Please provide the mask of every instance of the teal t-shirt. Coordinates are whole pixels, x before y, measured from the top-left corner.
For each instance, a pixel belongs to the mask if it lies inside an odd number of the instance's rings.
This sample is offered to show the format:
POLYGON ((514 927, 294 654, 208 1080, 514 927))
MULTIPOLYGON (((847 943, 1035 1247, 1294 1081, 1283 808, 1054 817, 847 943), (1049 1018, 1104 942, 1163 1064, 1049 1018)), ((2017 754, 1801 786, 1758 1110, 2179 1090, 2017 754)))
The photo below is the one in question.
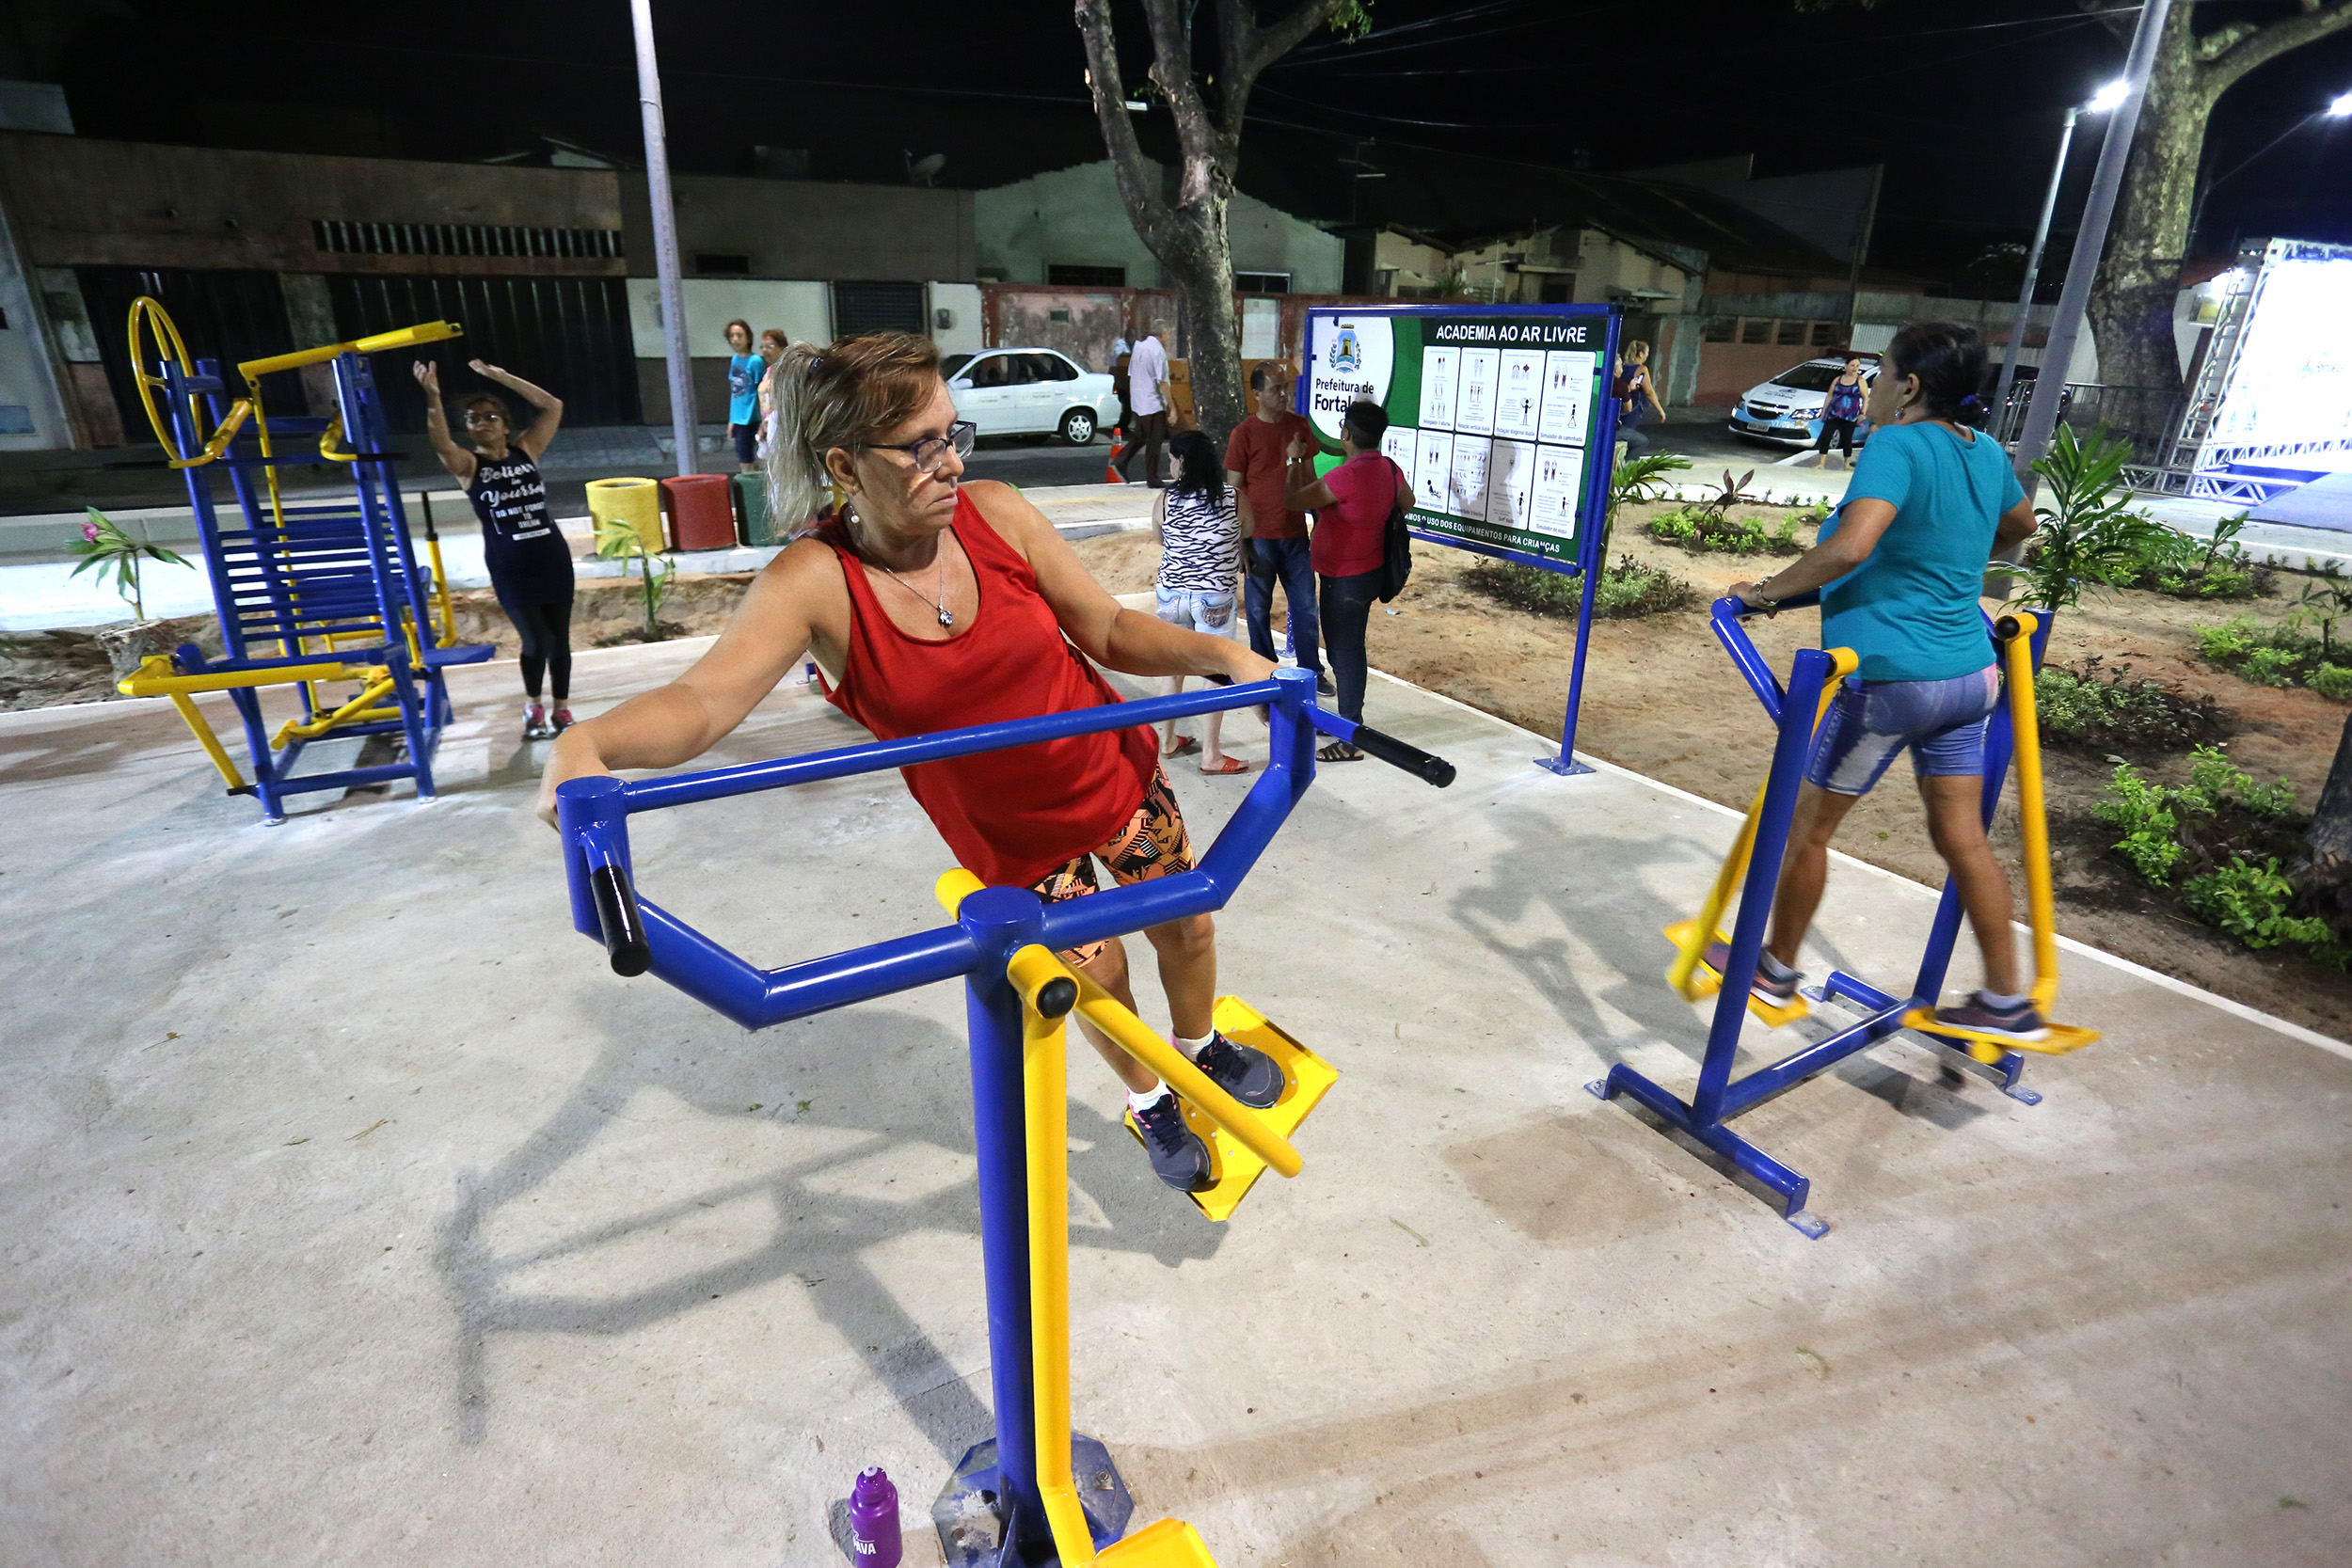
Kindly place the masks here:
MULTIPOLYGON (((1998 520, 2024 495, 2003 447, 1979 432, 1971 442, 1934 423, 1884 425, 1873 431, 1851 477, 1843 505, 1864 499, 1885 499, 1898 511, 1867 562, 1822 589, 1822 647, 1851 647, 1861 657, 1857 673, 1864 680, 1942 680, 1970 674, 1994 661, 1979 603, 1998 520)), ((1843 506, 1822 527, 1820 538, 1832 538, 1843 518, 1843 506)))

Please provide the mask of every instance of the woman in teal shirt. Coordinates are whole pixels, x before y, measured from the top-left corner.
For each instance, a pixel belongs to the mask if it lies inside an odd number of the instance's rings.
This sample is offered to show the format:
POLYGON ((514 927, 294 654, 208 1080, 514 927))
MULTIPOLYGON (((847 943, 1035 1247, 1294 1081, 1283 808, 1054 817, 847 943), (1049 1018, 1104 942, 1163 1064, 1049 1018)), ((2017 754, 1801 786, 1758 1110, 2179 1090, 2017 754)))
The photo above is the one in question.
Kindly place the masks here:
POLYGON ((1986 987, 1961 1006, 1938 1009, 1942 1020, 1976 1031, 2034 1041, 2047 1031, 2019 979, 2010 885, 1986 839, 1980 816, 1986 722, 1998 699, 1997 669, 1978 600, 1990 557, 2032 534, 2035 518, 2001 445, 1975 430, 1987 362, 1979 336, 1966 325, 1933 323, 1904 327, 1887 348, 1866 411, 1874 430, 1840 505, 1809 552, 1765 582, 1736 584, 1731 592, 1759 610, 1817 588, 1821 591, 1823 647, 1851 647, 1861 658, 1857 673, 1841 686, 1815 740, 1795 813, 1766 946, 1751 989, 1762 1000, 1786 1005, 1797 990, 1796 958, 1823 894, 1829 844, 1852 805, 1876 784, 1899 752, 1911 751, 1934 847, 1947 863, 1982 955, 1986 987))
POLYGON ((753 350, 754 335, 748 323, 739 319, 728 322, 724 331, 730 351, 727 371, 729 399, 728 432, 734 445, 740 473, 759 472, 757 443, 760 429, 759 388, 768 368, 768 361, 753 350))

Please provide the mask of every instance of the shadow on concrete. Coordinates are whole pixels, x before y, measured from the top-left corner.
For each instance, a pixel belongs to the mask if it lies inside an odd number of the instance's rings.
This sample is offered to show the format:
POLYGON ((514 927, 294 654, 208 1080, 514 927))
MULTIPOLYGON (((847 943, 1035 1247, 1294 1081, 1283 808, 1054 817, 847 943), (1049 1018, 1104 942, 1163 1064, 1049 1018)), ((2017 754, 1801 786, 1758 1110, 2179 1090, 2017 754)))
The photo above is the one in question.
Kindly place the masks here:
MULTIPOLYGON (((455 1396, 460 1440, 476 1445, 487 1436, 492 1391, 487 1367, 492 1337, 509 1334, 625 1335, 743 1291, 795 1278, 818 1310, 948 1464, 994 1430, 993 1417, 962 1371, 944 1354, 864 1259, 871 1247, 916 1234, 978 1237, 977 1189, 970 1177, 912 1202, 881 1201, 821 1190, 826 1174, 913 1143, 972 1155, 970 1121, 930 1096, 890 1093, 888 1062, 924 1053, 964 1051, 964 1042, 930 1022, 868 1006, 783 1026, 738 1046, 705 1044, 691 1062, 678 1060, 675 1039, 613 1038, 564 1103, 497 1167, 461 1180, 455 1207, 440 1227, 435 1258, 455 1310, 455 1396), (621 1211, 550 1245, 501 1255, 484 1241, 485 1227, 502 1208, 525 1200, 582 1152, 641 1088, 660 1088, 710 1117, 751 1117, 747 1106, 773 1089, 779 1054, 818 1076, 810 1100, 846 1113, 817 1124, 870 1135, 842 1148, 743 1180, 710 1186, 653 1207, 621 1211), (661 1228, 730 1200, 765 1194, 777 1218, 766 1244, 643 1290, 609 1296, 535 1293, 509 1286, 516 1273, 661 1228)), ((1072 1183, 1108 1222, 1074 1229, 1076 1246, 1151 1255, 1168 1267, 1215 1255, 1226 1233, 1160 1184, 1121 1124, 1074 1101, 1070 1112, 1072 1183)), ((974 1315, 982 1314, 977 1278, 970 1292, 974 1315)))

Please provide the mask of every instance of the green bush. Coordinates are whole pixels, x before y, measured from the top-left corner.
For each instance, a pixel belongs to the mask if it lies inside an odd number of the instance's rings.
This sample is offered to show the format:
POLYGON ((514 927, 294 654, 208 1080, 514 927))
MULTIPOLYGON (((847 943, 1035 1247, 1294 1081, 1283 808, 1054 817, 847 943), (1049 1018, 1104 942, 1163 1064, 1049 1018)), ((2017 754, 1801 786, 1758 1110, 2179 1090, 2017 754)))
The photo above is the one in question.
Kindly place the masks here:
POLYGON ((2276 573, 2270 565, 2251 562, 2234 538, 2249 518, 2244 514, 2221 522, 2211 539, 2202 541, 2170 527, 2145 532, 2131 541, 2129 554, 2120 562, 2114 579, 2117 585, 2141 588, 2185 599, 2247 599, 2274 592, 2276 573))
POLYGON ((2240 673, 2253 684, 2282 688, 2294 685, 2296 669, 2303 660, 2296 650, 2275 646, 2255 648, 2246 657, 2240 673))
POLYGON ((2208 661, 2228 664, 2242 658, 2259 645, 2264 634, 2256 624, 2245 617, 2233 617, 2222 626, 2199 627, 2196 633, 2201 657, 2208 661))
POLYGON ((2124 834, 2112 847, 2144 879, 2158 885, 2168 884, 2174 867, 2187 851, 2177 840, 2178 817, 2170 808, 2170 792, 2145 780, 2135 767, 2119 765, 2104 797, 2093 809, 2098 817, 2124 834))
MULTIPOLYGON (((1582 589, 1581 578, 1502 562, 1480 561, 1464 571, 1464 584, 1501 604, 1542 615, 1574 620, 1581 610, 1582 589)), ((1596 617, 1636 618, 1689 608, 1699 600, 1698 590, 1664 567, 1648 566, 1625 554, 1604 569, 1595 588, 1596 617)))
POLYGON ((2113 750, 2174 751, 2219 738, 2225 728, 2219 707, 2211 698, 2187 695, 2151 678, 2132 678, 2128 664, 2108 672, 2096 655, 2073 667, 2048 666, 2035 674, 2035 699, 2041 732, 2046 742, 2113 750))
POLYGON ((2315 947, 2329 945, 2332 933, 2325 920, 2311 916, 2294 917, 2286 911, 2296 891, 2274 856, 2258 865, 2246 859, 2189 879, 2181 889, 2181 903, 2199 918, 2239 939, 2247 946, 2259 949, 2288 943, 2315 947))
POLYGON ((1804 518, 1791 515, 1775 525, 1759 516, 1728 517, 1703 504, 1677 508, 1650 520, 1646 528, 1653 538, 1697 552, 1711 551, 1738 555, 1802 555, 1805 546, 1797 533, 1804 518))
POLYGON ((2352 701, 2352 669, 2322 661, 2306 678, 2307 686, 2324 697, 2337 701, 2352 701))

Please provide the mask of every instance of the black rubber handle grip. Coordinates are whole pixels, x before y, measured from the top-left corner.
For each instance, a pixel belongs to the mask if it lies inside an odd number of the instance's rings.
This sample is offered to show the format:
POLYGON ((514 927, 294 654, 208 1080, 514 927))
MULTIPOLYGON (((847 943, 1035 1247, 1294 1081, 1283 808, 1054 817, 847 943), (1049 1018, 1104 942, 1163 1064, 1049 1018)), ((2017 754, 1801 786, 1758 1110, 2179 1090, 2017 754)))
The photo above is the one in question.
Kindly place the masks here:
POLYGON ((642 916, 626 875, 618 865, 595 866, 588 876, 612 972, 628 978, 644 974, 650 965, 650 950, 642 916))
POLYGON ((1358 725, 1352 742, 1369 754, 1416 776, 1434 786, 1442 788, 1451 784, 1456 777, 1456 768, 1445 760, 1365 725, 1358 725))

